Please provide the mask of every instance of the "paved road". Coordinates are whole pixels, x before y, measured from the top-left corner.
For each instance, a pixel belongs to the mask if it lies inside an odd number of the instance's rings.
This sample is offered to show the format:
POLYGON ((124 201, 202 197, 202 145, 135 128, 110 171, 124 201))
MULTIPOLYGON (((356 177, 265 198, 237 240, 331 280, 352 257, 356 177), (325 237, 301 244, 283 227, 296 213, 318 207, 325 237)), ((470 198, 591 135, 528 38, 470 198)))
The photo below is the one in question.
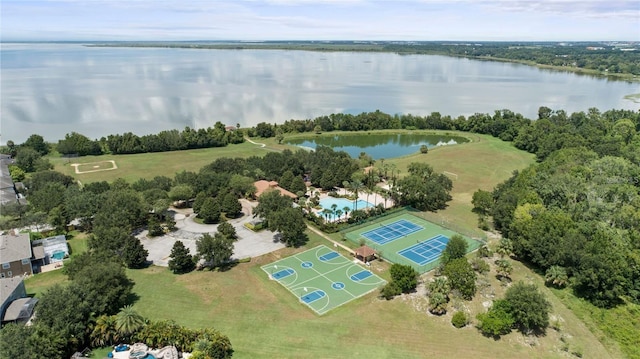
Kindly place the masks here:
MULTIPOLYGON (((189 249, 191 254, 196 254, 196 240, 205 233, 214 234, 217 229, 217 225, 208 225, 196 223, 191 209, 176 210, 174 217, 178 230, 159 237, 148 238, 146 230, 137 235, 149 253, 148 258, 154 265, 163 266, 168 266, 169 257, 174 243, 180 240, 189 249)), ((239 239, 234 244, 234 253, 232 258, 240 259, 259 256, 285 247, 285 245, 275 238, 276 233, 266 230, 254 232, 246 228, 244 224, 252 220, 252 209, 257 203, 242 199, 243 216, 229 221, 234 227, 239 239)))

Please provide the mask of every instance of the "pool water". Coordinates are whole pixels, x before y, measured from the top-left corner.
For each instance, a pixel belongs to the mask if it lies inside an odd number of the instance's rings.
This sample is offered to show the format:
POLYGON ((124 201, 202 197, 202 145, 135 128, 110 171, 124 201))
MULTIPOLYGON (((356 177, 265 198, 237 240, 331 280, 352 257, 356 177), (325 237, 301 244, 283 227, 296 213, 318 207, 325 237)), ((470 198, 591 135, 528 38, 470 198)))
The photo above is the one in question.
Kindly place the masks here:
POLYGON ((53 253, 52 256, 53 259, 60 260, 64 259, 65 255, 65 252, 63 251, 57 251, 53 253))
POLYGON ((327 209, 333 211, 332 207, 333 203, 337 205, 336 210, 340 210, 344 212, 344 208, 348 207, 350 212, 357 208, 359 210, 364 209, 370 207, 374 207, 374 205, 368 202, 363 200, 353 201, 343 198, 337 198, 330 197, 320 200, 319 204, 323 209, 327 209))

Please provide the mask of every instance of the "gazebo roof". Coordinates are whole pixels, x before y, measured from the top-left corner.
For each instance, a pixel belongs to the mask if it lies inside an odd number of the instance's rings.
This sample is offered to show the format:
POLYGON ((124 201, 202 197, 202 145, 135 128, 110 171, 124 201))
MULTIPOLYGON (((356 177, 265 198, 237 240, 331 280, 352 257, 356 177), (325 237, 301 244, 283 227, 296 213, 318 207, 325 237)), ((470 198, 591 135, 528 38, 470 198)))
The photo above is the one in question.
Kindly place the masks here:
POLYGON ((368 257, 376 254, 376 251, 373 249, 365 245, 356 249, 355 248, 355 252, 356 256, 360 256, 364 258, 366 258, 368 257))

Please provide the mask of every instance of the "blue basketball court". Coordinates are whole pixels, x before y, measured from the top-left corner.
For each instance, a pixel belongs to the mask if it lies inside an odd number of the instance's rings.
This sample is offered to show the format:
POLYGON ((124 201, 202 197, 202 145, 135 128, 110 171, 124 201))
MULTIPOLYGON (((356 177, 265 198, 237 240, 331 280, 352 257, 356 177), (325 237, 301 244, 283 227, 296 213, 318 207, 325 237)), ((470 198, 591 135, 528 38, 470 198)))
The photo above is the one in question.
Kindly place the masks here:
POLYGON ((438 235, 423 242, 421 242, 398 252, 398 254, 421 266, 438 259, 445 248, 449 240, 449 238, 443 235, 438 235))
POLYGON ((363 233, 361 235, 379 245, 383 245, 408 235, 419 231, 423 229, 423 227, 404 219, 402 219, 389 224, 381 224, 380 227, 363 233))

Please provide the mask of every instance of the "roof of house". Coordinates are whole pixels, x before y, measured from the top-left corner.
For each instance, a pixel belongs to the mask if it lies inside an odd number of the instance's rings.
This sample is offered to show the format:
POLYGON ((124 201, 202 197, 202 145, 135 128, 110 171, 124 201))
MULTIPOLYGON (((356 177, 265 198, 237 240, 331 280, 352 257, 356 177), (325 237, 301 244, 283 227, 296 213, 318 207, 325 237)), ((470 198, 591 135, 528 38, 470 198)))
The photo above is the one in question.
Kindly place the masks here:
POLYGON ((278 186, 278 182, 274 181, 259 180, 254 183, 256 190, 256 197, 258 197, 267 190, 272 189, 280 191, 281 195, 287 196, 297 200, 298 196, 297 195, 285 189, 278 186))
POLYGON ((20 319, 28 319, 32 316, 35 305, 39 300, 36 298, 21 298, 15 300, 8 306, 2 319, 3 322, 19 320, 20 319))
POLYGON ((23 281, 23 277, 13 277, 9 278, 0 278, 0 304, 2 304, 9 298, 10 298, 13 293, 16 289, 23 281))
POLYGON ((12 234, 0 235, 0 263, 9 263, 27 258, 31 258, 32 256, 30 239, 28 234, 20 234, 16 235, 12 234))

